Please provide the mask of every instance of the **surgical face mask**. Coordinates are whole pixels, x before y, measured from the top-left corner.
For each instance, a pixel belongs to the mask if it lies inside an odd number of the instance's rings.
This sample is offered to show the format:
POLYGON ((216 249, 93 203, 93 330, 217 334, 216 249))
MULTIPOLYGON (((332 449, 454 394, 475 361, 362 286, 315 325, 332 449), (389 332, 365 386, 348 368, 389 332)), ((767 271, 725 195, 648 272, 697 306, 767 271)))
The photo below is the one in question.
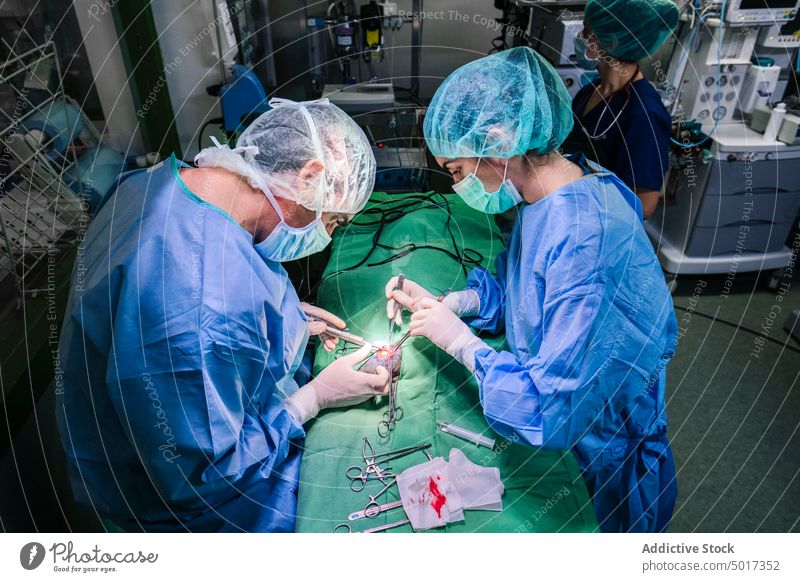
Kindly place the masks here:
POLYGON ((508 161, 504 172, 503 181, 498 191, 487 193, 484 186, 475 174, 476 169, 463 179, 453 185, 454 191, 470 206, 475 209, 488 214, 498 214, 506 211, 520 203, 523 199, 511 181, 506 178, 508 166, 508 161))
POLYGON ((286 222, 281 209, 271 192, 268 190, 264 192, 281 220, 265 240, 255 245, 256 252, 264 259, 279 262, 285 262, 305 257, 322 250, 332 241, 322 221, 321 213, 317 214, 316 218, 308 225, 298 228, 289 226, 286 222))
POLYGON ((575 38, 575 51, 576 63, 580 69, 589 71, 597 69, 597 60, 587 57, 587 52, 588 44, 586 39, 579 33, 575 38))

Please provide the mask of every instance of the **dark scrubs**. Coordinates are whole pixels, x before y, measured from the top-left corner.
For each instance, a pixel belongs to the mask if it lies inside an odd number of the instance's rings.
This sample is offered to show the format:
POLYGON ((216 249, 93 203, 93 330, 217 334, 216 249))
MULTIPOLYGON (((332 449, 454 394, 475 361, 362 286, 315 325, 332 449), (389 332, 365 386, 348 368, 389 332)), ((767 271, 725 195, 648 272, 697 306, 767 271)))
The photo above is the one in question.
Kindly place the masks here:
POLYGON ((594 90, 595 85, 586 85, 578 92, 573 100, 574 128, 562 146, 562 151, 569 153, 581 152, 615 174, 632 190, 640 189, 658 191, 662 187, 664 176, 668 169, 668 156, 671 127, 671 119, 656 90, 648 80, 642 79, 630 84, 628 100, 624 90, 616 93, 606 102, 601 102, 585 115, 584 110, 594 90), (591 140, 590 136, 600 136, 591 140))

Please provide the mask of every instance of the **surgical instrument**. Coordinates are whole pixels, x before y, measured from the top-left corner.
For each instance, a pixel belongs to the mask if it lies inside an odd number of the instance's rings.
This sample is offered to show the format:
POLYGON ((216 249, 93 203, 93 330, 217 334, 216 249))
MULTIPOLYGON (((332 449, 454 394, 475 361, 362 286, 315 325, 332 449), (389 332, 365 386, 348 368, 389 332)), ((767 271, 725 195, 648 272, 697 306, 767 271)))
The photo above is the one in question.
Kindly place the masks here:
POLYGON ((353 532, 349 523, 343 523, 336 526, 333 531, 336 532, 340 529, 346 529, 347 533, 376 533, 399 527, 411 523, 408 519, 397 521, 389 524, 378 526, 360 531, 361 532, 353 532))
MULTIPOLYGON (((394 329, 396 324, 396 320, 399 313, 400 313, 401 307, 399 303, 395 302, 394 310, 390 321, 389 332, 388 344, 391 345, 394 335, 394 329)), ((397 282, 394 288, 395 291, 402 291, 405 279, 405 274, 400 274, 398 278, 397 282)))
POLYGON ((362 455, 367 466, 382 464, 411 454, 418 451, 424 451, 431 448, 431 443, 427 443, 420 445, 416 445, 399 449, 386 451, 381 453, 375 453, 373 448, 367 437, 364 437, 364 443, 362 449, 362 455), (371 451, 367 456, 367 448, 371 451))
POLYGON ((351 513, 347 516, 348 521, 354 521, 362 519, 366 517, 374 517, 379 514, 402 506, 402 500, 398 500, 380 506, 377 513, 371 513, 368 516, 366 511, 359 511, 351 513))
MULTIPOLYGON (((383 414, 383 418, 378 424, 377 429, 378 435, 382 438, 388 438, 390 433, 394 430, 396 422, 402 419, 403 415, 403 408, 397 406, 397 390, 399 379, 399 373, 397 378, 392 374, 389 385, 388 398, 388 410, 383 414)), ((395 302, 394 310, 390 321, 388 343, 391 345, 394 335, 394 331, 397 317, 401 310, 399 303, 395 302)), ((393 290, 402 292, 405 279, 405 274, 400 274, 393 290)), ((395 354, 399 357, 400 353, 396 350, 390 347, 385 351, 389 361, 393 361, 395 354)))
POLYGON ((356 465, 352 465, 346 469, 346 475, 350 481, 350 487, 353 492, 361 492, 366 486, 367 481, 377 480, 386 485, 386 480, 395 478, 395 475, 391 472, 391 467, 386 467, 382 469, 376 464, 369 464, 366 468, 356 465), (360 482, 360 486, 356 485, 360 482))
POLYGON ((345 341, 361 347, 367 343, 365 339, 362 337, 331 325, 325 320, 306 314, 306 317, 308 321, 322 322, 326 324, 326 328, 323 334, 337 337, 345 341))
POLYGON ((368 495, 370 501, 366 505, 364 509, 364 513, 366 517, 376 517, 380 512, 381 505, 376 499, 389 490, 392 486, 396 485, 397 480, 396 478, 384 486, 379 492, 374 495, 368 495))
POLYGON ((479 446, 484 446, 493 450, 495 444, 495 440, 469 430, 447 422, 439 420, 437 424, 440 430, 445 433, 458 437, 471 442, 479 446))
POLYGON ((383 413, 383 419, 378 423, 377 430, 379 436, 384 439, 389 437, 389 435, 394 429, 395 423, 403 418, 403 411, 402 407, 395 407, 393 411, 393 391, 390 387, 389 399, 390 397, 389 409, 383 413))
MULTIPOLYGON (((389 348, 395 350, 400 348, 405 341, 411 336, 411 331, 409 330, 394 344, 389 348)), ((451 289, 447 289, 435 300, 438 302, 440 302, 450 293, 451 289)))
POLYGON ((422 450, 430 459, 430 454, 426 451, 431 447, 430 443, 418 445, 377 453, 366 435, 362 444, 362 456, 364 463, 364 467, 357 465, 351 465, 345 471, 346 476, 350 481, 350 487, 353 492, 360 492, 366 487, 367 481, 378 480, 386 486, 388 481, 397 477, 391 471, 391 467, 384 464, 422 450))

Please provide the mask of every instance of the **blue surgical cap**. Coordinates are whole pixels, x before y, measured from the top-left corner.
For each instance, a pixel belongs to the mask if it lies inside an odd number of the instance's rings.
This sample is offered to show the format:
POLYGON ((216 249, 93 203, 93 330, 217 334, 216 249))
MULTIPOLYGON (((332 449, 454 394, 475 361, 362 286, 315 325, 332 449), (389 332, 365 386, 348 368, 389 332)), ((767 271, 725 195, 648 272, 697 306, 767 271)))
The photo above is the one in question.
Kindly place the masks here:
POLYGON ((472 157, 489 157, 508 158, 531 151, 538 154, 550 153, 560 146, 573 127, 571 100, 564 83, 550 64, 538 53, 527 47, 519 47, 482 58, 466 64, 449 75, 436 92, 430 104, 424 120, 424 133, 427 144, 434 156, 447 158, 472 157))
POLYGON ((628 61, 639 61, 655 52, 677 25, 679 16, 679 8, 670 0, 589 0, 585 7, 584 22, 589 24, 601 48, 613 57, 628 61))

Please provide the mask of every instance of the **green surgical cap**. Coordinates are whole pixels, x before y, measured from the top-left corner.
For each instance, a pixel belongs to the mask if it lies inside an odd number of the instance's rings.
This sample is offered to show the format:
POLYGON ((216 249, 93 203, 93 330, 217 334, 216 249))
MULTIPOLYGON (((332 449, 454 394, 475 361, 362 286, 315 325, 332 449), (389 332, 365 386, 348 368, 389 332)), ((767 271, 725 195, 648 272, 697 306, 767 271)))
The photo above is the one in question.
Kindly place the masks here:
POLYGON ((639 61, 655 52, 677 25, 679 16, 679 8, 670 0, 589 0, 585 7, 584 22, 589 24, 599 44, 610 56, 627 61, 639 61))
POLYGON ((517 47, 476 60, 457 69, 447 77, 436 92, 428 108, 424 122, 424 133, 427 144, 434 156, 447 158, 472 157, 489 157, 508 158, 531 151, 541 154, 551 153, 560 146, 573 127, 571 99, 562 80, 550 64, 540 55, 528 47, 517 47))

